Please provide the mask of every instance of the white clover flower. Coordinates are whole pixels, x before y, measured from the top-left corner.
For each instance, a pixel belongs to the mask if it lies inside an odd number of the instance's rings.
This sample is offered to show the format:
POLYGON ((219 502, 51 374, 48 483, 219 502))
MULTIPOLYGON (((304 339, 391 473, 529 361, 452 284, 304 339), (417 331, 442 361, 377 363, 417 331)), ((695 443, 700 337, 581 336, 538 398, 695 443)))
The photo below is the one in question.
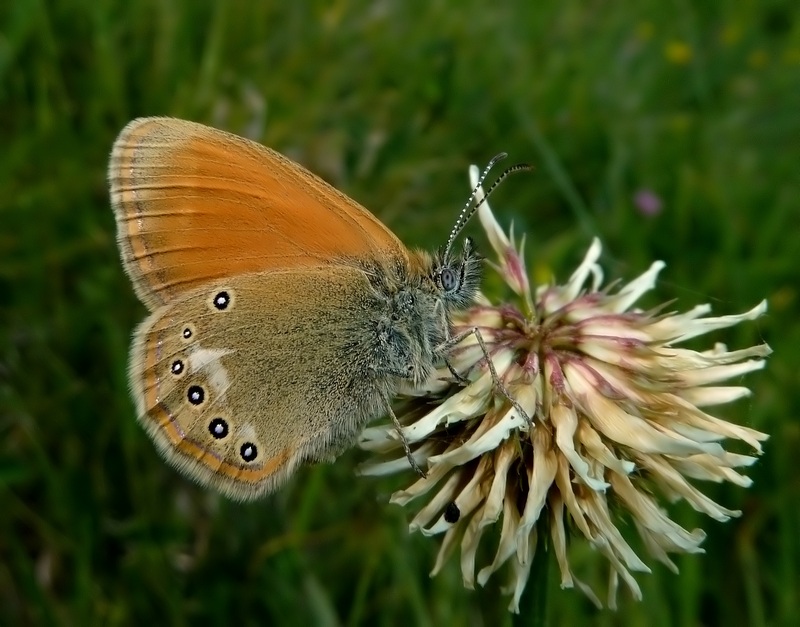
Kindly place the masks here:
MULTIPOLYGON (((451 365, 470 382, 461 386, 444 367, 397 412, 414 457, 428 475, 392 495, 393 504, 424 503, 410 523, 410 530, 444 537, 431 575, 435 575, 459 545, 464 586, 482 585, 504 565, 510 576, 511 611, 518 612, 520 597, 527 582, 540 530, 548 530, 560 570, 562 588, 577 586, 600 607, 596 594, 573 574, 567 555, 568 533, 584 538, 610 561, 608 606, 614 607, 620 577, 637 600, 642 593, 631 571, 650 572, 615 525, 616 512, 626 511, 649 555, 678 572, 668 553, 702 553, 703 530, 686 530, 669 518, 655 494, 671 502, 683 499, 696 509, 721 522, 739 514, 705 497, 689 480, 728 481, 747 488, 752 481, 735 470, 752 464, 756 457, 728 452, 720 443, 727 438, 741 440, 759 454, 766 434, 724 421, 704 411, 706 407, 728 403, 751 394, 745 387, 720 384, 724 381, 764 367, 770 348, 765 344, 731 352, 721 343, 704 352, 677 347, 682 341, 762 315, 766 302, 741 315, 706 317, 711 308, 705 304, 681 314, 631 309, 635 302, 652 287, 664 264, 658 261, 637 279, 616 289, 601 288, 600 243, 595 239, 583 262, 564 285, 543 285, 532 295, 520 248, 503 232, 485 201, 478 214, 499 261, 493 265, 517 297, 515 301, 494 305, 481 296, 479 304, 454 319, 454 333, 479 328, 503 386, 529 416, 531 427, 496 386, 475 336, 470 334, 451 354, 451 365), (494 560, 476 571, 476 553, 483 533, 494 524, 501 528, 494 560)), ((359 444, 377 456, 361 468, 362 474, 379 475, 410 470, 394 427, 390 424, 365 429, 359 444)), ((472 184, 477 185, 478 169, 470 168, 472 184)))

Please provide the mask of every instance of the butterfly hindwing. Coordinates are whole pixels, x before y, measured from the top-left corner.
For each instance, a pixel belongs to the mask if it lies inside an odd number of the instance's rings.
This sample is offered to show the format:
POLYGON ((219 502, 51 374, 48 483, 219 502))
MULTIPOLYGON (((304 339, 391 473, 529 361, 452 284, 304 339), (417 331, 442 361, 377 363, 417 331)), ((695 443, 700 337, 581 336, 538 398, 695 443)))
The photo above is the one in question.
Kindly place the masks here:
POLYGON ((131 358, 131 379, 141 421, 167 459, 201 482, 238 499, 249 499, 276 488, 302 461, 328 459, 344 443, 350 444, 368 417, 380 411, 387 401, 380 387, 369 386, 369 372, 363 357, 368 351, 349 340, 360 335, 351 328, 363 315, 368 284, 364 273, 349 267, 330 267, 313 272, 292 270, 249 275, 212 282, 155 311, 136 332, 131 358), (298 289, 311 296, 301 308, 292 294, 298 289), (356 379, 361 383, 357 390, 344 389, 339 382, 356 379))

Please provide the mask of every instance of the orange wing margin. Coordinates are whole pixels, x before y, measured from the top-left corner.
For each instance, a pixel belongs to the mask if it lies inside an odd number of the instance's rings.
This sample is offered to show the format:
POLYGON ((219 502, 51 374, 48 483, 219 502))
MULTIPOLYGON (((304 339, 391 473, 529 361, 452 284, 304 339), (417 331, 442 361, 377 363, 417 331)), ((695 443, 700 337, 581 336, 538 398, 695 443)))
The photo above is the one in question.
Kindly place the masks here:
POLYGON ((348 258, 408 258, 408 251, 387 227, 360 205, 283 155, 249 140, 196 123, 170 118, 140 118, 129 123, 116 139, 108 166, 111 196, 124 265, 135 286, 138 296, 151 310, 200 285, 217 278, 272 269, 324 265, 348 258))

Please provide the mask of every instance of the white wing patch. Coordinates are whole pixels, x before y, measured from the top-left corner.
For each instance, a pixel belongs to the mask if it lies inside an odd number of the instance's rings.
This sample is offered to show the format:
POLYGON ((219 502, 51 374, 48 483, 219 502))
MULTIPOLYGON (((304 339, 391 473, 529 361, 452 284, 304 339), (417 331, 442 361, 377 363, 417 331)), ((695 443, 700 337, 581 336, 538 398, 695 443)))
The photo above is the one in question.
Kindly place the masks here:
POLYGON ((251 440, 256 438, 256 432, 254 427, 251 422, 245 422, 238 430, 237 435, 242 438, 251 440))
POLYGON ((203 371, 207 379, 209 384, 216 396, 222 400, 230 384, 230 379, 227 371, 220 359, 234 351, 227 349, 205 349, 198 346, 188 355, 189 367, 191 372, 203 371))

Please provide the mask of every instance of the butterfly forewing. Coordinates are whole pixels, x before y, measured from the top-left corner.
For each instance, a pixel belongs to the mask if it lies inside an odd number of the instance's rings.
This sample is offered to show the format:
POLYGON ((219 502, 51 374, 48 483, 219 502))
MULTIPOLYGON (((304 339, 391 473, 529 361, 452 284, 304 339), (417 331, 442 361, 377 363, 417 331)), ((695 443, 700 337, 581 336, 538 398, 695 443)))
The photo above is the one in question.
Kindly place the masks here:
POLYGON ((129 123, 114 144, 109 169, 112 202, 117 220, 118 238, 124 263, 140 298, 151 310, 216 279, 275 269, 328 265, 346 259, 408 259, 403 244, 368 211, 302 167, 262 145, 200 124, 169 118, 142 118, 129 123))

